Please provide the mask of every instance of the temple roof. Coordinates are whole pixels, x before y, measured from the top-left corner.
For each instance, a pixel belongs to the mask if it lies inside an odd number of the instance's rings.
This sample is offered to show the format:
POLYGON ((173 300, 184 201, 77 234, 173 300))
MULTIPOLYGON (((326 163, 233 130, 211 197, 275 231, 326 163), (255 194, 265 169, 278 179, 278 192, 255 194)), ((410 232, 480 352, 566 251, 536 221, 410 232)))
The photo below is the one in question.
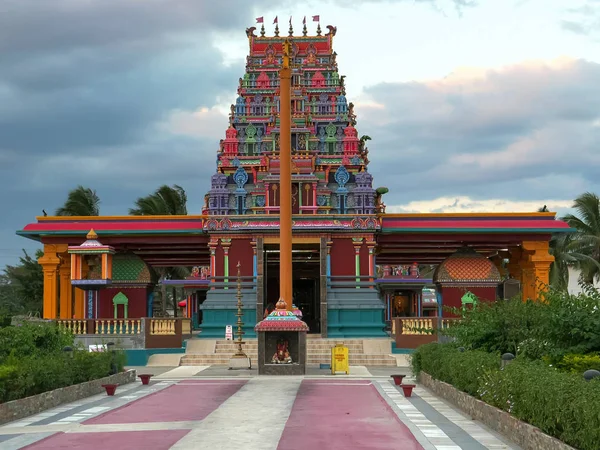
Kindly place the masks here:
POLYGON ((433 282, 444 285, 459 283, 469 284, 474 283, 497 284, 501 282, 501 276, 496 266, 488 259, 484 256, 476 252, 473 248, 465 246, 454 253, 441 263, 437 268, 433 277, 433 282))

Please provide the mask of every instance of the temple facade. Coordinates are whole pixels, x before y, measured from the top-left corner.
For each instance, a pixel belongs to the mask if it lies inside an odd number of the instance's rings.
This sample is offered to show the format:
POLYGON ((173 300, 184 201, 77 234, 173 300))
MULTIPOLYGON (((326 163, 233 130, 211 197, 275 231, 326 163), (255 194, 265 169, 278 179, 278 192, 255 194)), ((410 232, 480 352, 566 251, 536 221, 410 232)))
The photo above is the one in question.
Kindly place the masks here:
POLYGON ((443 306, 461 307, 467 292, 490 302, 503 295, 503 283, 514 279, 524 297, 537 298, 547 280, 552 257, 547 250, 552 233, 569 231, 567 224, 555 219, 555 213, 453 214, 386 214, 382 196, 388 189, 374 187, 366 144, 370 137, 359 133, 354 105, 346 99, 345 77, 340 75, 333 44, 336 28, 329 25, 325 34, 318 27, 316 35, 309 36, 305 26, 301 36, 294 36, 291 26, 287 36, 267 36, 253 27, 246 30, 249 52, 226 129, 217 149, 216 164, 201 216, 41 217, 17 233, 44 243, 44 255, 39 261, 44 270, 44 317, 65 319, 103 319, 150 317, 159 313, 153 297, 160 270, 177 265, 192 268, 192 275, 184 280, 163 280, 163 284, 184 286, 189 294, 183 311, 201 331, 200 338, 224 338, 226 327, 236 322, 237 303, 235 290, 238 262, 241 270, 246 337, 254 337, 254 325, 263 318, 265 310, 279 299, 279 209, 281 202, 279 181, 280 109, 279 73, 284 39, 292 40, 291 116, 293 245, 293 300, 311 331, 324 337, 385 337, 392 317, 453 316, 443 306), (92 227, 99 244, 112 248, 111 277, 92 293, 81 280, 95 276, 85 261, 77 264, 77 276, 73 275, 69 247, 81 247, 92 227))

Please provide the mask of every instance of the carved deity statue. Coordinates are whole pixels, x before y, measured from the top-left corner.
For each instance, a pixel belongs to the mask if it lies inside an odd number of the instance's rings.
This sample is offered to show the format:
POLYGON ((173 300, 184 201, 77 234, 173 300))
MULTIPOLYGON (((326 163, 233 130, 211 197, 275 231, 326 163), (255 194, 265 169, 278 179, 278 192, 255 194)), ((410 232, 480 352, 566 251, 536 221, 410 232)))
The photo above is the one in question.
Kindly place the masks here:
POLYGON ((271 362, 274 364, 287 364, 292 363, 292 359, 289 352, 288 348, 289 344, 287 340, 283 339, 279 339, 277 343, 277 349, 275 354, 274 354, 271 362))

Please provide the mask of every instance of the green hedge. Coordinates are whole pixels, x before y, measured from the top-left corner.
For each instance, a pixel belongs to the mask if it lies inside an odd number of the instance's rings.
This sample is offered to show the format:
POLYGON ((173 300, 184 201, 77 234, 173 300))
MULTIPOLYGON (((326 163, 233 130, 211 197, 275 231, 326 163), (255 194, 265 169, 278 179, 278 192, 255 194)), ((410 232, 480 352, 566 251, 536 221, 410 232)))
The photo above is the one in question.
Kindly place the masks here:
POLYGON ((421 346, 412 354, 413 373, 418 373, 422 370, 436 379, 446 382, 471 395, 477 396, 481 375, 487 371, 497 368, 500 360, 499 356, 481 351, 470 351, 460 352, 458 348, 450 344, 443 344, 434 343, 421 346))
POLYGON ((110 352, 88 352, 82 349, 76 349, 71 352, 62 351, 66 347, 73 347, 73 335, 60 329, 54 324, 25 324, 21 326, 12 326, 0 329, 0 403, 38 394, 44 392, 104 377, 123 369, 126 355, 122 351, 110 352))
POLYGON ((540 361, 532 361, 518 357, 501 371, 500 356, 479 351, 470 351, 460 352, 453 344, 428 344, 418 348, 413 355, 412 362, 413 370, 417 373, 422 370, 434 378, 448 383, 463 391, 510 413, 515 417, 536 426, 546 433, 582 450, 597 450, 600 439, 600 378, 587 383, 580 374, 562 372, 540 361))

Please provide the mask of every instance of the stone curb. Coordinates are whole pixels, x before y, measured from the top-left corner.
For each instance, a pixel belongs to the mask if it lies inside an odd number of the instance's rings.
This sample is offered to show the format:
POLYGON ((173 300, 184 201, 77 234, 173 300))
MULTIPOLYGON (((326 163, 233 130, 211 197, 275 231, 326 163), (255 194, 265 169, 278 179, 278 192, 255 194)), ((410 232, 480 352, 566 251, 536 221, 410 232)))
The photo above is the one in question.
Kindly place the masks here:
POLYGON ((0 425, 27 417, 58 406, 62 404, 68 403, 100 393, 104 391, 103 384, 116 384, 123 385, 132 382, 136 380, 136 370, 129 370, 113 375, 95 380, 61 388, 36 395, 0 404, 0 425))
POLYGON ((479 421, 519 445, 525 450, 577 450, 555 438, 544 433, 538 428, 515 418, 508 413, 475 398, 459 390, 447 383, 434 379, 427 373, 421 372, 418 378, 419 383, 428 388, 438 396, 450 402, 475 420, 479 421))

